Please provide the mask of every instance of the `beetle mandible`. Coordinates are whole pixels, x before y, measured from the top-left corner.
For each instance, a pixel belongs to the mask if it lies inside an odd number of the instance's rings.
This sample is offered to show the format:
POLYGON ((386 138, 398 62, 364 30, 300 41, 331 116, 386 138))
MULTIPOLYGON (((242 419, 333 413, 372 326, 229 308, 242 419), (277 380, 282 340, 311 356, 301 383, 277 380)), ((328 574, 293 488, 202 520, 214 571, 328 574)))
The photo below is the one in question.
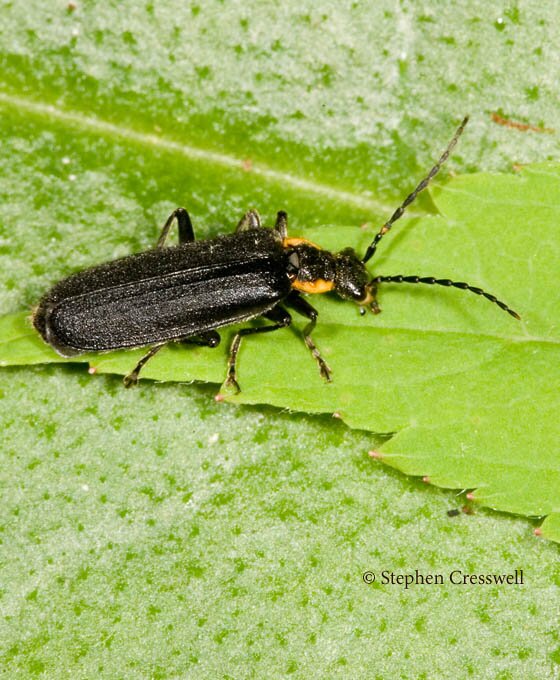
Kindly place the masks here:
POLYGON ((242 337, 270 332, 289 326, 292 318, 286 307, 308 318, 302 337, 315 360, 324 379, 331 382, 331 370, 311 338, 319 314, 303 295, 333 292, 357 304, 362 315, 368 309, 375 314, 380 312, 376 297, 378 283, 418 283, 459 288, 483 296, 517 319, 519 315, 492 294, 463 282, 414 275, 370 276, 365 265, 373 256, 381 239, 438 172, 453 150, 468 121, 465 117, 443 154, 430 171, 381 228, 361 258, 351 247, 334 254, 304 239, 288 237, 286 212, 278 212, 274 229, 263 228, 258 212, 250 210, 242 217, 234 233, 196 242, 190 217, 185 209, 179 207, 168 218, 154 249, 128 256, 78 272, 55 284, 41 300, 33 316, 34 325, 45 341, 63 356, 69 357, 87 352, 151 346, 147 353, 124 379, 125 386, 134 385, 144 364, 169 342, 184 342, 216 348, 220 341, 219 328, 259 317, 269 320, 272 324, 240 329, 235 335, 230 348, 226 383, 239 391, 236 375, 236 361, 242 337), (164 248, 172 223, 177 220, 180 245, 164 248))

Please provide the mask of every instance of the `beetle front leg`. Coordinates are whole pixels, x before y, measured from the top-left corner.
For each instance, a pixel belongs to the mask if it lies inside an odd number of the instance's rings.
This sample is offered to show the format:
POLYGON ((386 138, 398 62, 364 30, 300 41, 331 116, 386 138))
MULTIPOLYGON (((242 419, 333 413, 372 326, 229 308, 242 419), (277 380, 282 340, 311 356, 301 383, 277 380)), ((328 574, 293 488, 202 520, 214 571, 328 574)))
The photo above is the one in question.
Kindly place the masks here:
POLYGON ((179 235, 179 243, 195 242, 195 239, 193 227, 188 212, 183 208, 178 208, 172 212, 163 227, 160 235, 156 244, 156 248, 163 248, 167 239, 170 229, 174 219, 177 219, 179 235))
POLYGON ((317 310, 313 307, 296 291, 292 291, 286 300, 286 304, 288 304, 296 311, 302 315, 310 319, 310 323, 304 328, 303 334, 304 342, 319 365, 319 369, 322 377, 328 382, 332 382, 332 371, 326 362, 322 357, 318 349, 311 338, 311 334, 315 328, 318 316, 317 310))
POLYGON ((225 385, 234 387, 237 393, 241 391, 238 383, 236 379, 236 361, 242 337, 255 334, 271 332, 289 326, 291 322, 291 315, 284 309, 280 307, 276 307, 262 316, 277 323, 273 325, 248 328, 242 329, 236 333, 231 345, 228 366, 228 372, 225 385))

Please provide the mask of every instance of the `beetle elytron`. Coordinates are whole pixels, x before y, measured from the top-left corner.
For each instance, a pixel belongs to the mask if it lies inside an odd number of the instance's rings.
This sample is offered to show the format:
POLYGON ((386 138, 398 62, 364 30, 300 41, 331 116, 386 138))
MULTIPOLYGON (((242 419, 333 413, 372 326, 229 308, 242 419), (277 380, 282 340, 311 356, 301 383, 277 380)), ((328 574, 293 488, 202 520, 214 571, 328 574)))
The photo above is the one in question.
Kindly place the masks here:
POLYGON ((62 356, 69 357, 86 352, 152 346, 124 381, 127 387, 136 383, 142 366, 162 347, 169 342, 185 342, 214 347, 220 343, 218 328, 259 317, 269 320, 272 324, 240 329, 234 336, 230 350, 226 383, 240 390, 236 378, 236 360, 242 336, 269 332, 289 326, 292 320, 286 306, 310 320, 303 331, 303 339, 317 363, 322 377, 331 381, 331 371, 311 338, 317 319, 317 312, 302 294, 316 294, 331 291, 359 306, 361 314, 380 311, 376 298, 377 285, 384 282, 434 284, 459 288, 483 296, 519 320, 518 314, 491 294, 463 282, 419 276, 370 276, 365 265, 373 256, 381 239, 437 173, 453 149, 467 122, 465 118, 437 163, 381 228, 362 258, 350 247, 333 254, 306 240, 287 236, 287 213, 279 212, 273 229, 263 228, 256 210, 249 210, 238 223, 235 233, 203 241, 196 241, 188 212, 182 208, 175 210, 167 220, 154 249, 93 267, 72 275, 53 286, 40 302, 33 319, 36 330, 62 356), (179 245, 164 248, 173 220, 178 222, 179 245))

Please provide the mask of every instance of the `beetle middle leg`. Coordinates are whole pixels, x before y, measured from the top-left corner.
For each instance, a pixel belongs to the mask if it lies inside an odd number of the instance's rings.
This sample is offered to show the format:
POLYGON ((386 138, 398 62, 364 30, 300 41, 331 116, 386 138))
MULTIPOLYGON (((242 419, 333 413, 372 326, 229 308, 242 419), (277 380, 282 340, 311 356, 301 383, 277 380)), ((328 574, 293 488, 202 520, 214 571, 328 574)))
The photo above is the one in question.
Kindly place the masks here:
MULTIPOLYGON (((127 375, 123 379, 124 387, 129 388, 137 384, 139 378, 139 374, 145 364, 161 349, 169 343, 165 342, 154 346, 142 357, 134 369, 127 375)), ((178 341, 187 344, 194 344, 213 348, 219 345, 221 338, 217 331, 212 330, 195 336, 185 338, 178 341)))
POLYGON ((241 219, 236 226, 235 233, 237 233, 251 229, 261 228, 261 219, 259 214, 256 210, 252 209, 245 213, 241 219))
MULTIPOLYGON (((245 213, 237 225, 235 231, 236 233, 251 229, 261 228, 262 226, 260 215, 256 210, 252 209, 245 213)), ((275 222, 274 229, 279 232, 283 238, 287 238, 287 214, 283 211, 279 211, 275 222)))
POLYGON ((286 211, 278 211, 276 219, 274 229, 280 233, 282 239, 286 239, 288 234, 287 215, 286 211))
POLYGON ((302 315, 310 319, 310 323, 304 328, 303 335, 304 341, 316 361, 317 361, 321 375, 328 382, 332 382, 332 371, 326 362, 322 357, 318 349, 311 338, 311 334, 315 328, 318 316, 317 310, 310 304, 296 291, 292 291, 286 299, 286 304, 302 315))
POLYGON ((177 220, 179 235, 179 244, 195 241, 194 231, 190 217, 186 209, 182 208, 178 208, 172 212, 163 227, 160 235, 156 244, 156 248, 163 248, 166 242, 172 224, 175 218, 177 220))
POLYGON ((233 386, 237 392, 241 391, 238 383, 236 379, 236 361, 242 337, 255 334, 271 332, 289 326, 292 320, 290 314, 284 309, 280 307, 276 307, 263 315, 266 319, 277 322, 274 325, 245 328, 238 331, 234 337, 231 345, 228 366, 228 372, 226 382, 226 386, 233 386))

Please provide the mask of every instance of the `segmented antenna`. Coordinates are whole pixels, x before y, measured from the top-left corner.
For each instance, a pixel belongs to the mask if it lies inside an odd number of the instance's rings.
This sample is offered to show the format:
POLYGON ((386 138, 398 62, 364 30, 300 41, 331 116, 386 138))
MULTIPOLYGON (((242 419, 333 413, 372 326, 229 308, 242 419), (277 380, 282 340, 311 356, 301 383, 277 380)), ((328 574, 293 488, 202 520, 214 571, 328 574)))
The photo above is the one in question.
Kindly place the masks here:
POLYGON ((453 138, 438 161, 432 168, 428 174, 418 185, 412 193, 408 195, 401 205, 397 208, 391 217, 381 228, 368 248, 362 260, 365 263, 369 261, 375 253, 378 243, 386 233, 390 230, 392 226, 404 213, 406 209, 416 198, 419 193, 425 189, 433 178, 439 171, 448 158, 454 148, 470 117, 466 116, 457 130, 453 138))
POLYGON ((478 287, 474 287, 464 282, 458 282, 447 279, 437 279, 433 277, 405 276, 401 275, 396 275, 392 276, 378 276, 372 279, 372 283, 380 283, 384 282, 393 283, 419 283, 433 285, 440 285, 448 287, 453 287, 468 291, 484 297, 501 308, 515 318, 520 320, 519 314, 513 310, 507 305, 491 294, 478 287))

